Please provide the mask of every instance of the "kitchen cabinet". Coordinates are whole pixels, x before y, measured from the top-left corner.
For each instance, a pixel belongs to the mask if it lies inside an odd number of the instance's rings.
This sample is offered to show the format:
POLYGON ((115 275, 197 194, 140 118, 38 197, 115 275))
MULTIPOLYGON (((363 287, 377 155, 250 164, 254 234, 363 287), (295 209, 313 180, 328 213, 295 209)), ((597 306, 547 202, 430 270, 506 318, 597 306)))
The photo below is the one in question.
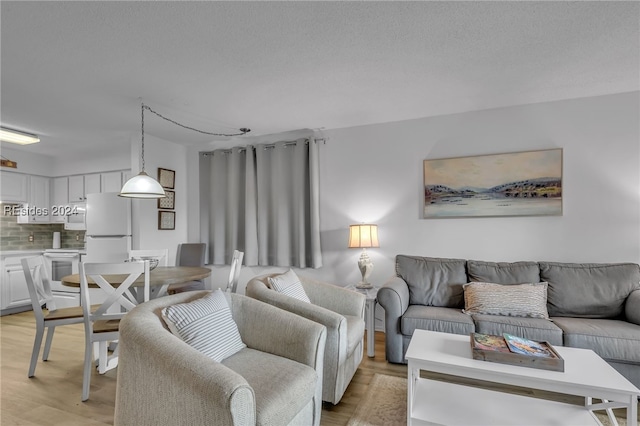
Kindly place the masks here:
POLYGON ((29 184, 29 189, 27 201, 27 205, 28 209, 24 209, 18 217, 18 223, 49 223, 50 197, 50 178, 41 176, 35 176, 33 175, 28 178, 29 184))
POLYGON ((29 293, 21 263, 21 258, 37 255, 37 253, 27 255, 6 257, 1 261, 2 267, 0 290, 1 299, 0 304, 1 315, 24 311, 32 309, 29 293))
POLYGON ((84 176, 84 189, 85 201, 86 199, 86 194, 97 193, 103 192, 101 190, 101 174, 89 174, 84 176))
POLYGON ((2 171, 0 171, 0 200, 5 203, 10 202, 14 202, 23 203, 28 201, 28 189, 29 176, 24 174, 2 171))
MULTIPOLYGON (((69 201, 69 189, 68 191, 69 177, 58 177, 51 180, 51 185, 50 200, 52 208, 67 205, 69 201)), ((52 214, 51 215, 52 211, 50 211, 50 223, 64 223, 65 216, 61 214, 52 214)))
POLYGON ((122 185, 122 172, 118 171, 113 172, 101 173, 101 192, 120 192, 122 185))
POLYGON ((74 176, 68 176, 68 202, 80 202, 85 201, 84 176, 80 175, 74 176))

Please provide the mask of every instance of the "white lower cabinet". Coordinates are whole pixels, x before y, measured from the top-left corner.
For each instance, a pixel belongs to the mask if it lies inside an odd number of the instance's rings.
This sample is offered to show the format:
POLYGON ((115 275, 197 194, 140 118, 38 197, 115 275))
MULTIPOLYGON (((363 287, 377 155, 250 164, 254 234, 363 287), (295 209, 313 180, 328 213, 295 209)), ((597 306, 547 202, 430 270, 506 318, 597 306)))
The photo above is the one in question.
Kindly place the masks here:
POLYGON ((31 310, 31 303, 25 277, 20 260, 25 257, 30 257, 37 254, 31 254, 26 256, 15 256, 7 257, 2 260, 1 288, 0 289, 2 297, 0 303, 0 307, 2 315, 12 313, 31 310))

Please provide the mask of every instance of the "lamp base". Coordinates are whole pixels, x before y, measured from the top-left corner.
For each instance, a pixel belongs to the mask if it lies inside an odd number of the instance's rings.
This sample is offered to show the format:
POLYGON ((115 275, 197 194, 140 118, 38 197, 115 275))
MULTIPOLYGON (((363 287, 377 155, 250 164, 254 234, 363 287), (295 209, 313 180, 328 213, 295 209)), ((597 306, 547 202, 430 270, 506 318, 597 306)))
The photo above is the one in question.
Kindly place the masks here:
POLYGON ((356 285, 357 290, 358 289, 369 289, 373 288, 373 285, 370 283, 366 282, 366 283, 361 282, 356 285))

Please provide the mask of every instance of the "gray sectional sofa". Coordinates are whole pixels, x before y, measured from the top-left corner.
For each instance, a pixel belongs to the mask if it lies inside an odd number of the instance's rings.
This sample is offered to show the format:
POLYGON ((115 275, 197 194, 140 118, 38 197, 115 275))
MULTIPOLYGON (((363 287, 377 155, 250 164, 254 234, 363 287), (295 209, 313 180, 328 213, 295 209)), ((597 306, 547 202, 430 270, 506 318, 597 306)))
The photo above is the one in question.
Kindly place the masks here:
POLYGON ((385 310, 386 356, 389 362, 406 364, 405 353, 414 330, 421 329, 458 334, 480 333, 500 335, 504 332, 539 341, 547 341, 552 344, 592 349, 635 385, 640 387, 640 265, 632 263, 602 264, 591 263, 521 262, 511 263, 396 255, 396 276, 385 283, 378 293, 378 301, 385 310), (549 318, 540 318, 464 313, 465 304, 463 285, 470 282, 481 282, 503 284, 515 284, 547 282, 547 307, 549 318))

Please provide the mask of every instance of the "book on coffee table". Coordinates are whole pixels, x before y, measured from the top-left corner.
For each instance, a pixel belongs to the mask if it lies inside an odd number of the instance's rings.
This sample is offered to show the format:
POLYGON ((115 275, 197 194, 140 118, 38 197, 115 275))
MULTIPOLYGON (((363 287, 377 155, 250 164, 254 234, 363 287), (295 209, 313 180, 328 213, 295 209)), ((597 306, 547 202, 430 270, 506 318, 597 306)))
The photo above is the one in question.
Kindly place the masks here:
POLYGON ((517 336, 506 333, 502 336, 482 334, 480 333, 470 333, 472 355, 473 359, 548 370, 564 372, 564 361, 561 357, 548 342, 537 342, 517 336))

